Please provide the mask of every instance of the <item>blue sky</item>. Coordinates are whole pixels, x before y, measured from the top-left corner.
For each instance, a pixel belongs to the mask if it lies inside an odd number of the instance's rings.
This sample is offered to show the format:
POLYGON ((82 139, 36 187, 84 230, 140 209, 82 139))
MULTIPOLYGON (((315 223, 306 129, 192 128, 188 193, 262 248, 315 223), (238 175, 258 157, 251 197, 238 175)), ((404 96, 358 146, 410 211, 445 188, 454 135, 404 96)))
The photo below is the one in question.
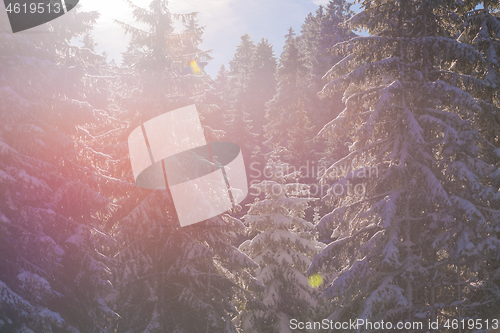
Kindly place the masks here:
MULTIPOLYGON (((221 65, 226 64, 233 55, 242 35, 248 32, 256 43, 263 38, 267 38, 274 48, 275 54, 278 57, 282 50, 285 35, 289 27, 293 27, 296 32, 300 32, 300 27, 308 13, 316 11, 320 4, 326 4, 329 0, 255 0, 251 1, 235 0, 213 0, 209 1, 197 0, 171 0, 169 4, 170 12, 177 13, 199 12, 198 16, 200 25, 205 26, 204 41, 200 48, 207 50, 212 49, 214 58, 205 69, 211 76, 215 76, 221 65)), ((114 23, 114 19, 133 24, 131 9, 121 0, 80 0, 79 6, 84 10, 94 10, 99 11, 101 15, 94 32, 95 39, 98 44, 97 51, 105 51, 119 63, 121 59, 120 53, 126 49, 128 37, 124 35, 122 29, 114 23)), ((147 7, 149 0, 131 0, 136 4, 142 7, 147 7)))

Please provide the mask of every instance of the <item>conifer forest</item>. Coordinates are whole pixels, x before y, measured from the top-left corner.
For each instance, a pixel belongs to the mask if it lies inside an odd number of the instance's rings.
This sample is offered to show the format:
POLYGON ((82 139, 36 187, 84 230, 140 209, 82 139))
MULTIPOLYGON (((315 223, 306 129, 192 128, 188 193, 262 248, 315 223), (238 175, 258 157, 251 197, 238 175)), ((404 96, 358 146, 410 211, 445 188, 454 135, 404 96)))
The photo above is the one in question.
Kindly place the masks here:
MULTIPOLYGON (((72 19, 47 22, 53 34, 0 33, 0 333, 193 333, 392 332, 465 333, 500 332, 500 3, 496 0, 359 0, 360 10, 354 11, 348 0, 331 0, 307 16, 298 32, 291 28, 282 31, 284 47, 278 51, 267 39, 255 40, 249 33, 242 36, 229 62, 211 77, 204 69, 212 59, 211 51, 201 48, 205 32, 196 13, 171 13, 168 0, 150 0, 149 7, 138 6, 134 0, 123 0, 132 9, 136 25, 115 20, 130 41, 120 63, 97 51, 93 29, 100 14, 75 8, 66 14, 72 19), (129 155, 128 136, 151 118, 194 104, 207 142, 231 142, 241 147, 249 194, 228 211, 192 225, 180 226, 171 191, 167 189, 144 189, 136 184, 129 155)), ((185 204, 196 209, 200 204, 196 196, 185 204)))

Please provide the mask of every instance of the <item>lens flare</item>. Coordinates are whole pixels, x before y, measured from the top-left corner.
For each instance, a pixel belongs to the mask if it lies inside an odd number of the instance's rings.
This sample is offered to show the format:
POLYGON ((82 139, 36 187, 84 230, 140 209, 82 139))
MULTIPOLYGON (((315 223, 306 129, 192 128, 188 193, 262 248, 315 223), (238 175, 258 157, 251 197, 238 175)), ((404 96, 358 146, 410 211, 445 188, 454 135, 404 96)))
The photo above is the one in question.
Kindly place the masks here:
POLYGON ((191 69, 193 73, 194 74, 199 75, 197 74, 201 74, 201 69, 198 65, 196 61, 192 60, 190 63, 191 69))
POLYGON ((323 277, 319 274, 314 274, 308 277, 308 282, 309 286, 313 288, 317 288, 323 284, 323 277))

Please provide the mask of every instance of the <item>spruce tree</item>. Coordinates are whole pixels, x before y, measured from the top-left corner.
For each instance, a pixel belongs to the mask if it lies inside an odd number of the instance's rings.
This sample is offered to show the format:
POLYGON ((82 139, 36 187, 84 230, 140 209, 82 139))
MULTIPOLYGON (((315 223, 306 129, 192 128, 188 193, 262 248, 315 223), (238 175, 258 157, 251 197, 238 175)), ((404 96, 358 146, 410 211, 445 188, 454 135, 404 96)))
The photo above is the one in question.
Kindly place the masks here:
POLYGON ((202 106, 205 111, 202 115, 202 121, 204 125, 208 141, 222 141, 226 137, 228 129, 224 120, 229 109, 229 78, 228 71, 226 70, 224 65, 221 65, 216 78, 210 81, 210 83, 204 98, 202 106))
POLYGON ((342 25, 342 23, 350 18, 354 14, 350 7, 352 5, 344 0, 330 0, 326 7, 320 6, 314 15, 310 13, 302 26, 302 30, 300 44, 307 65, 313 78, 314 83, 320 88, 321 78, 334 64, 340 60, 339 55, 332 54, 329 50, 336 44, 352 38, 354 35, 352 31, 342 25))
MULTIPOLYGON (((485 144, 492 148, 488 150, 490 156, 485 155, 491 163, 495 163, 500 155, 500 115, 499 111, 500 97, 498 90, 500 86, 500 64, 499 60, 500 54, 500 19, 494 14, 498 15, 499 4, 492 1, 485 0, 483 1, 467 1, 457 10, 464 16, 464 23, 459 40, 474 46, 482 54, 483 62, 478 66, 454 66, 455 71, 459 70, 463 73, 472 75, 482 83, 482 89, 475 89, 475 96, 479 97, 478 102, 484 111, 476 126, 484 139, 485 144), (480 4, 484 5, 482 9, 475 9, 480 4)), ((489 255, 484 258, 485 262, 478 272, 478 280, 482 282, 476 286, 470 301, 479 304, 475 310, 478 317, 487 318, 494 318, 499 307, 498 296, 500 292, 500 277, 497 273, 500 267, 500 257, 498 252, 494 253, 496 247, 486 247, 489 255), (497 296, 497 301, 492 301, 492 294, 497 296)), ((498 180, 490 181, 487 176, 482 182, 490 182, 493 187, 498 188, 498 180)), ((500 230, 496 229, 497 235, 500 230)))
POLYGON ((241 37, 241 41, 237 48, 233 58, 229 61, 230 68, 231 86, 233 90, 232 93, 234 98, 238 98, 248 87, 252 73, 252 66, 255 50, 255 44, 249 35, 246 34, 241 37))
MULTIPOLYGON (((232 320, 237 314, 233 301, 252 297, 240 287, 249 277, 244 270, 256 265, 232 244, 237 234, 244 232, 244 226, 238 221, 227 216, 219 216, 190 226, 180 227, 169 190, 143 190, 132 184, 125 184, 116 203, 119 207, 108 227, 117 240, 115 271, 115 282, 118 292, 114 300, 116 310, 121 316, 117 332, 236 332, 232 320)), ((120 117, 126 124, 115 135, 115 145, 109 148, 121 159, 115 170, 115 176, 134 182, 126 149, 126 141, 129 133, 143 122, 169 111, 190 104, 197 103, 204 125, 210 108, 203 104, 207 94, 208 76, 190 66, 194 60, 198 64, 208 59, 207 53, 198 49, 202 30, 196 26, 195 14, 175 15, 170 13, 165 0, 153 0, 147 10, 133 5, 136 21, 145 23, 146 31, 126 24, 121 24, 132 38, 126 55, 120 107, 127 109, 120 117), (178 32, 174 30, 175 18, 186 22, 186 30, 178 32)), ((207 135, 207 141, 215 139, 207 135)), ((206 127, 208 133, 215 134, 206 127)))
POLYGON ((104 248, 113 244, 112 239, 103 232, 103 222, 109 215, 113 206, 110 197, 116 182, 104 171, 110 158, 96 151, 88 143, 91 138, 89 131, 110 129, 111 118, 91 105, 85 96, 95 93, 94 87, 86 83, 102 81, 102 72, 88 74, 84 70, 102 61, 102 57, 71 43, 72 38, 78 38, 90 31, 97 18, 97 13, 84 13, 75 9, 66 14, 68 18, 55 20, 40 28, 58 33, 18 34, 0 33, 0 124, 0 289, 0 331, 8 332, 111 332, 117 315, 109 308, 106 299, 113 290, 108 267, 109 259, 102 255, 104 248))
POLYGON ((351 17, 353 13, 350 7, 352 5, 344 0, 330 0, 325 8, 321 5, 314 14, 309 14, 302 26, 301 33, 298 39, 298 44, 304 59, 304 63, 307 68, 307 79, 309 88, 310 110, 307 114, 311 121, 313 126, 319 129, 338 115, 343 110, 342 96, 340 93, 328 99, 319 99, 316 94, 323 86, 326 82, 323 78, 324 74, 337 62, 342 58, 342 54, 335 54, 330 51, 335 44, 348 40, 354 36, 352 30, 342 24, 345 21, 351 17))
POLYGON ((349 154, 331 165, 321 178, 333 185, 328 196, 337 207, 320 221, 318 231, 335 238, 314 261, 309 273, 323 270, 331 282, 325 294, 333 303, 331 319, 342 321, 353 317, 375 321, 439 321, 439 332, 452 332, 451 319, 481 318, 479 309, 486 303, 498 304, 498 293, 485 294, 480 303, 473 300, 477 287, 493 279, 480 273, 498 253, 500 244, 497 237, 499 205, 497 162, 491 159, 493 148, 484 141, 477 126, 487 115, 481 99, 484 82, 470 75, 453 71, 454 67, 481 66, 481 54, 472 47, 456 40, 459 32, 460 17, 456 13, 460 2, 449 1, 439 2, 401 0, 384 2, 363 1, 363 10, 350 20, 351 27, 367 29, 371 36, 354 38, 335 47, 341 52, 350 53, 328 71, 329 82, 323 89, 323 95, 328 96, 331 91, 343 91, 346 109, 321 131, 321 135, 349 143, 349 154), (347 186, 364 185, 364 196, 337 196, 334 189, 347 186))
POLYGON ((300 172, 290 172, 290 167, 286 164, 270 161, 266 168, 266 173, 270 174, 270 178, 251 186, 251 191, 257 197, 244 219, 251 229, 258 233, 251 240, 247 240, 239 246, 246 253, 260 266, 255 272, 256 279, 264 286, 264 290, 257 294, 265 307, 261 308, 243 309, 241 316, 241 327, 244 332, 292 332, 290 325, 290 319, 296 319, 300 321, 313 321, 316 313, 318 294, 309 284, 306 271, 312 259, 322 248, 321 243, 317 242, 312 232, 313 224, 305 220, 305 211, 310 205, 309 186, 298 182, 300 172))
POLYGON ((230 68, 229 72, 230 82, 229 80, 230 93, 228 97, 230 105, 226 118, 227 134, 228 140, 236 143, 241 147, 247 169, 251 158, 257 145, 252 119, 250 115, 253 103, 248 93, 249 86, 252 73, 252 67, 255 51, 255 44, 249 35, 246 34, 241 37, 241 43, 237 46, 237 50, 229 63, 230 68))
POLYGON ((306 83, 306 76, 307 70, 297 44, 295 34, 291 27, 286 37, 286 42, 283 53, 280 58, 280 63, 277 74, 278 84, 277 92, 272 100, 267 103, 266 117, 269 121, 265 128, 266 145, 272 150, 271 154, 281 151, 284 153, 280 157, 293 164, 294 167, 298 167, 305 163, 311 156, 310 151, 312 135, 312 127, 309 122, 307 109, 311 104, 309 99, 308 89, 306 83))
POLYGON ((276 91, 276 87, 277 83, 275 78, 277 65, 272 46, 264 37, 257 45, 253 57, 251 68, 251 73, 247 90, 245 94, 247 95, 246 102, 250 104, 249 114, 254 126, 254 132, 259 135, 259 142, 262 142, 263 128, 266 123, 265 118, 265 103, 272 99, 276 91))
POLYGON ((500 118, 496 113, 496 107, 500 106, 499 83, 500 85, 500 64, 499 60, 500 48, 500 42, 499 38, 500 30, 500 19, 494 15, 494 11, 498 12, 498 4, 491 1, 468 1, 458 9, 464 16, 463 28, 459 37, 459 40, 473 46, 482 54, 483 60, 483 64, 478 67, 465 66, 463 69, 458 66, 454 66, 455 71, 460 71, 474 76, 484 82, 483 92, 480 97, 483 102, 481 106, 485 109, 485 116, 480 126, 482 134, 487 138, 488 142, 496 147, 500 147, 500 118), (483 4, 483 9, 475 9, 478 4, 483 4))

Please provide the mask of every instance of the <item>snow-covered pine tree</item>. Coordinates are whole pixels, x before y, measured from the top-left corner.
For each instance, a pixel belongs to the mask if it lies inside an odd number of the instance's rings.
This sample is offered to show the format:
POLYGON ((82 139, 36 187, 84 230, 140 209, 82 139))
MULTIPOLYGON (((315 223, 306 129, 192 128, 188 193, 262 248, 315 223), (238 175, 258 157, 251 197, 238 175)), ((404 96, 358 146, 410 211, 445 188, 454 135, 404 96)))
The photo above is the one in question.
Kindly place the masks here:
POLYGON ((251 162, 253 170, 259 170, 261 173, 266 165, 265 156, 269 149, 262 144, 264 140, 264 127, 267 123, 265 116, 267 102, 272 99, 276 91, 277 84, 276 77, 277 62, 271 45, 268 40, 263 38, 256 46, 252 61, 248 87, 243 94, 242 102, 247 106, 249 120, 251 120, 252 130, 256 135, 255 145, 252 150, 252 156, 247 156, 251 162))
POLYGON ((265 124, 265 103, 272 99, 276 91, 276 87, 277 83, 275 78, 277 65, 272 46, 264 37, 256 46, 252 61, 250 78, 246 95, 246 103, 251 103, 249 112, 250 118, 254 127, 254 132, 259 135, 259 142, 262 142, 263 128, 265 124))
POLYGON ((214 81, 215 81, 215 88, 218 94, 216 95, 219 97, 219 101, 223 107, 227 107, 227 104, 229 92, 229 74, 224 65, 221 65, 216 78, 214 81))
POLYGON ((248 94, 249 85, 252 74, 252 67, 255 51, 255 44, 247 33, 241 37, 241 43, 237 46, 237 50, 229 63, 229 80, 230 93, 228 97, 230 105, 226 118, 227 134, 227 139, 238 144, 242 150, 247 170, 252 155, 257 144, 256 138, 257 136, 254 132, 252 121, 249 113, 252 109, 252 103, 251 98, 248 94))
POLYGON ((217 120, 220 125, 222 119, 224 119, 223 115, 227 116, 227 112, 230 107, 229 95, 230 97, 230 80, 229 73, 226 69, 222 64, 215 79, 212 83, 212 94, 214 97, 213 103, 219 108, 219 115, 221 115, 217 120))
POLYGON ((314 15, 310 13, 302 26, 301 36, 299 44, 304 55, 306 65, 309 69, 317 88, 321 89, 322 77, 334 64, 340 60, 338 55, 334 55, 329 51, 332 46, 338 43, 354 37, 353 31, 340 25, 354 14, 350 8, 352 4, 344 0, 330 0, 326 7, 320 6, 314 15))
POLYGON ((330 281, 325 295, 332 300, 332 320, 347 320, 352 317, 374 321, 439 321, 439 332, 451 332, 448 319, 481 318, 479 309, 486 303, 498 304, 499 293, 484 294, 480 303, 472 301, 477 289, 493 278, 480 273, 499 252, 498 230, 500 201, 497 166, 490 159, 492 147, 484 141, 476 126, 486 115, 480 99, 485 82, 472 76, 455 72, 451 68, 457 64, 480 66, 482 55, 472 47, 456 40, 460 19, 455 11, 462 2, 448 1, 443 2, 395 0, 382 3, 363 0, 363 10, 350 20, 352 28, 365 28, 372 36, 355 38, 335 46, 337 50, 350 53, 325 75, 332 81, 321 92, 326 96, 333 90, 344 91, 345 110, 319 133, 325 137, 335 137, 350 144, 350 154, 331 165, 322 178, 340 186, 365 184, 364 197, 336 197, 333 186, 328 196, 337 206, 331 213, 323 217, 318 227, 320 233, 336 238, 313 260, 309 273, 325 269, 330 281), (342 175, 341 169, 350 171, 342 175))
POLYGON ((473 1, 467 1, 459 8, 464 16, 464 28, 458 40, 474 46, 482 55, 484 64, 478 68, 470 68, 470 65, 463 68, 459 68, 455 65, 455 70, 468 73, 482 79, 486 84, 480 99, 484 101, 481 106, 486 110, 485 115, 480 126, 482 134, 486 137, 489 143, 500 148, 500 116, 496 112, 496 107, 500 105, 500 96, 499 92, 500 82, 500 41, 499 37, 500 33, 500 18, 495 15, 495 9, 498 14, 499 5, 497 2, 485 0, 477 0, 473 1), (480 4, 484 6, 480 9, 475 8, 480 4), (490 105, 496 106, 493 109, 490 105))
POLYGON ((97 18, 97 13, 84 13, 75 8, 63 17, 40 27, 48 32, 39 34, 9 34, 6 26, 0 29, 0 161, 0 328, 1 332, 111 332, 116 315, 106 304, 105 298, 112 290, 106 258, 97 251, 113 242, 102 231, 102 223, 109 214, 111 205, 107 195, 111 194, 113 180, 104 171, 109 157, 97 152, 84 142, 90 137, 85 132, 89 127, 100 128, 110 125, 109 118, 102 111, 94 109, 85 98, 94 90, 86 84, 89 80, 84 69, 103 58, 71 43, 72 38, 78 38, 89 31, 97 18))
POLYGON ((312 232, 313 224, 305 220, 305 211, 308 207, 311 200, 309 196, 309 186, 298 182, 300 172, 290 172, 289 165, 270 161, 266 169, 271 178, 251 186, 251 190, 257 197, 244 219, 253 232, 258 232, 251 240, 247 240, 240 245, 240 249, 250 256, 260 266, 255 273, 255 277, 265 288, 259 295, 266 308, 243 309, 240 317, 241 327, 244 333, 261 332, 292 332, 290 328, 290 319, 294 318, 300 321, 312 321, 316 316, 318 292, 309 285, 306 271, 312 259, 322 248, 322 244, 316 241, 312 232))
POLYGON ((248 87, 252 73, 252 66, 256 45, 248 34, 245 35, 241 36, 241 41, 237 48, 233 58, 229 61, 230 70, 229 72, 232 90, 233 98, 238 98, 248 87))
POLYGON ((340 25, 345 21, 351 17, 353 13, 350 9, 351 4, 344 0, 332 0, 324 7, 321 5, 314 14, 310 13, 302 25, 301 34, 297 39, 300 51, 303 55, 304 63, 308 70, 307 75, 308 84, 311 90, 309 98, 311 111, 308 114, 313 126, 320 128, 337 116, 343 110, 342 96, 339 92, 334 98, 324 99, 319 99, 316 94, 326 83, 323 79, 323 75, 330 69, 332 65, 339 61, 343 56, 330 52, 331 47, 339 42, 345 41, 355 36, 349 28, 340 25))
MULTIPOLYGON (((500 97, 499 91, 500 83, 500 18, 498 17, 500 6, 498 2, 485 0, 466 1, 459 8, 458 12, 463 14, 465 24, 461 34, 459 40, 474 46, 481 54, 483 58, 481 65, 476 67, 466 66, 457 66, 453 69, 472 75, 482 80, 483 85, 482 89, 476 89, 475 96, 479 97, 478 102, 484 111, 482 117, 478 119, 477 126, 487 145, 495 150, 488 150, 490 154, 488 161, 495 163, 499 168, 498 159, 500 152, 500 97), (483 9, 475 9, 482 4, 483 9)), ((471 301, 482 305, 476 308, 477 317, 495 317, 500 305, 498 301, 491 301, 491 294, 500 295, 500 253, 490 252, 490 256, 485 258, 486 262, 478 273, 478 278, 481 282, 474 291, 471 301)), ((491 185, 498 189, 499 180, 493 180, 491 185)), ((500 235, 497 230, 497 237, 500 235)))
POLYGON ((227 115, 230 103, 228 98, 230 89, 229 84, 229 73, 222 64, 215 79, 211 80, 203 101, 202 107, 204 107, 203 120, 207 135, 207 140, 214 141, 215 137, 220 142, 226 135, 227 127, 223 120, 227 115))
POLYGON ((277 73, 278 85, 277 92, 272 100, 267 103, 266 117, 269 121, 265 128, 266 145, 272 150, 268 155, 277 153, 285 148, 283 156, 279 156, 288 162, 292 163, 294 167, 299 167, 309 159, 311 159, 311 148, 312 128, 308 119, 308 115, 307 108, 310 106, 309 93, 306 83, 307 68, 305 66, 297 44, 295 34, 291 27, 288 33, 285 37, 286 41, 283 52, 281 55, 279 67, 277 73), (300 138, 295 135, 301 135, 300 138))
POLYGON ((126 93, 123 97, 123 105, 126 105, 127 111, 141 116, 136 119, 144 121, 165 112, 165 108, 174 109, 190 102, 189 97, 195 96, 201 99, 206 88, 207 76, 203 71, 197 69, 193 62, 203 62, 211 59, 207 51, 203 51, 198 48, 203 30, 195 24, 196 13, 177 15, 170 14, 166 0, 153 0, 147 9, 138 6, 129 1, 125 1, 133 10, 133 15, 136 21, 145 26, 147 30, 143 30, 132 25, 117 21, 131 37, 127 51, 123 55, 123 64, 128 70, 124 72, 122 90, 126 93), (192 30, 189 25, 184 31, 174 32, 174 23, 179 20, 193 24, 192 30))
MULTIPOLYGON (((317 58, 320 40, 321 38, 321 31, 325 7, 321 4, 314 14, 313 13, 309 13, 301 27, 300 43, 299 45, 304 56, 305 62, 312 77, 317 71, 318 63, 317 58)), ((324 73, 328 69, 324 69, 322 73, 316 73, 320 80, 324 73)), ((319 90, 323 86, 318 86, 319 90)))
POLYGON ((94 52, 97 45, 91 33, 89 32, 87 32, 82 36, 81 41, 83 45, 83 48, 86 48, 94 52))
MULTIPOLYGON (((253 279, 244 270, 255 265, 249 258, 232 245, 237 233, 244 232, 244 226, 238 221, 229 217, 216 217, 204 222, 181 228, 176 216, 171 196, 164 190, 144 190, 134 186, 123 186, 121 195, 115 203, 120 206, 109 228, 118 241, 114 278, 118 292, 114 300, 117 311, 121 316, 117 332, 236 332, 232 320, 237 314, 233 301, 251 299, 251 295, 240 287, 241 282, 253 279)), ((120 154, 120 147, 125 146, 128 135, 135 127, 157 115, 182 106, 203 101, 208 76, 192 70, 191 61, 202 61, 207 59, 206 53, 198 50, 201 30, 193 27, 194 14, 176 15, 169 13, 166 0, 153 0, 147 10, 133 5, 136 20, 145 24, 146 31, 127 25, 123 25, 132 38, 125 60, 124 88, 120 107, 126 110, 121 116, 126 123, 125 128, 117 133, 115 145, 109 149, 120 154), (173 19, 185 20, 188 24, 187 31, 174 32, 173 19)), ((114 176, 134 182, 127 151, 118 156, 122 161, 114 176)), ((198 104, 202 117, 206 106, 198 104)))
POLYGON ((234 303, 252 301, 254 297, 242 287, 255 284, 254 279, 244 270, 256 266, 248 257, 231 245, 238 233, 243 233, 245 228, 239 221, 228 216, 214 218, 202 223, 182 228, 175 226, 176 221, 166 207, 169 200, 164 191, 155 191, 151 194, 144 195, 134 209, 120 221, 118 227, 121 235, 119 239, 125 239, 124 235, 128 236, 117 255, 120 265, 118 269, 117 286, 121 292, 117 300, 118 307, 122 320, 117 332, 237 332, 232 321, 238 313, 234 303), (137 234, 134 239, 130 234, 137 234))
MULTIPOLYGON (((78 69, 82 76, 82 79, 79 83, 79 90, 84 91, 86 99, 91 106, 97 109, 106 110, 106 113, 113 113, 111 105, 113 104, 112 99, 113 92, 117 79, 117 71, 116 66, 107 63, 107 56, 105 52, 101 54, 97 54, 95 48, 97 44, 90 32, 86 32, 81 38, 82 47, 78 49, 77 59, 84 60, 79 62, 71 61, 71 58, 67 60, 65 65, 69 67, 73 66, 78 69)), ((100 140, 101 147, 105 140, 100 140)), ((104 114, 104 110, 99 112, 104 114)), ((107 115, 113 117, 113 115, 109 114, 107 115)))

